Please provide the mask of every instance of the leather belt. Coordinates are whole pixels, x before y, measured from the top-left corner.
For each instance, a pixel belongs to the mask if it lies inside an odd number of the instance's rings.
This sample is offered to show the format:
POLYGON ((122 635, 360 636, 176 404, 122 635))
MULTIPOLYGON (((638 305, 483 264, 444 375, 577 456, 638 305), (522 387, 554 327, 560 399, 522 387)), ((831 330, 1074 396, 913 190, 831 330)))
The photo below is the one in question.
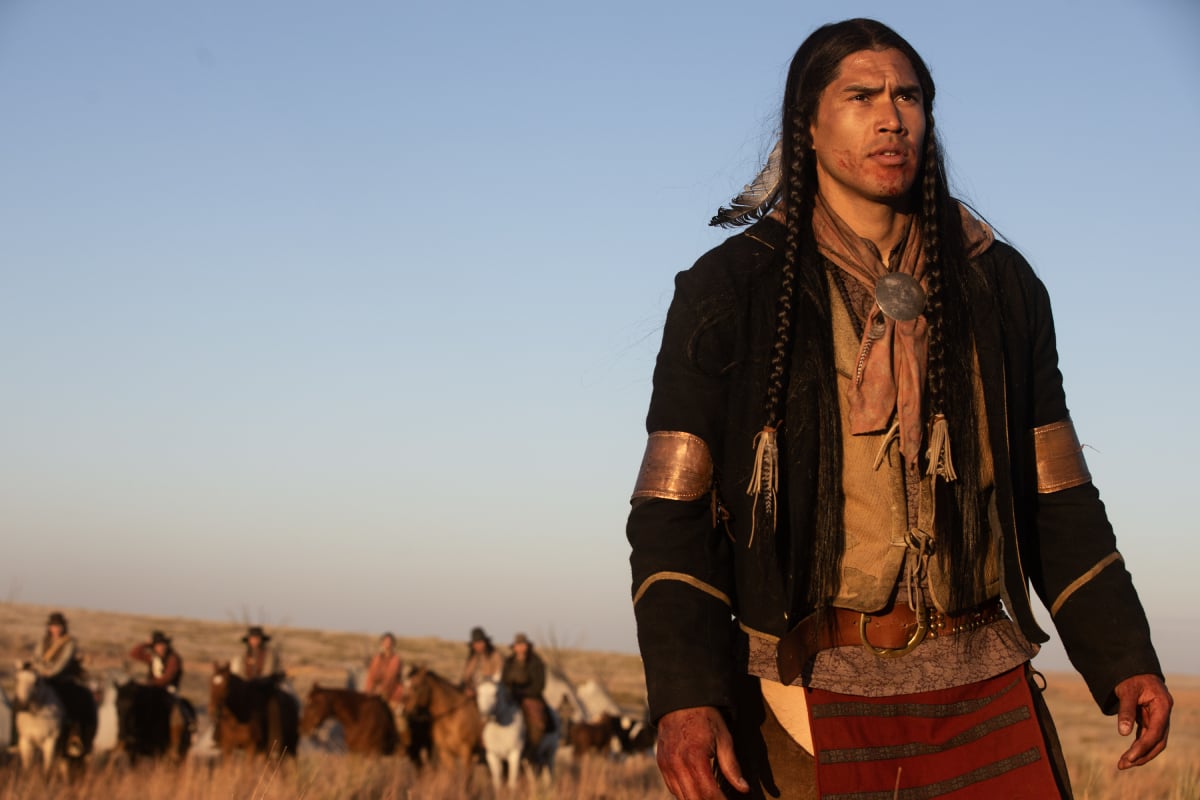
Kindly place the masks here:
POLYGON ((777 647, 777 666, 782 683, 791 684, 799 676, 803 668, 819 651, 840 646, 862 645, 870 652, 881 658, 899 657, 910 652, 926 638, 954 635, 976 629, 1004 617, 1001 601, 997 598, 960 614, 945 614, 932 607, 928 608, 919 616, 905 604, 896 604, 881 613, 869 614, 836 607, 819 620, 816 614, 807 617, 781 639, 777 647))

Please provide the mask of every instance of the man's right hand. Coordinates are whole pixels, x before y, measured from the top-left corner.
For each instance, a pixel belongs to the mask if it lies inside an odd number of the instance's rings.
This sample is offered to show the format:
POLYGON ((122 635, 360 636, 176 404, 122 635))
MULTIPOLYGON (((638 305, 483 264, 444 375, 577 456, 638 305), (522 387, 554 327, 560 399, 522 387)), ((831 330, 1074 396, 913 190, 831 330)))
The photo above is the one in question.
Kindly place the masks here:
POLYGON ((743 777, 734 752, 732 737, 721 714, 714 706, 680 709, 663 715, 658 722, 657 763, 669 791, 680 800, 722 800, 724 796, 715 779, 714 761, 730 784, 741 793, 749 792, 749 786, 743 777))

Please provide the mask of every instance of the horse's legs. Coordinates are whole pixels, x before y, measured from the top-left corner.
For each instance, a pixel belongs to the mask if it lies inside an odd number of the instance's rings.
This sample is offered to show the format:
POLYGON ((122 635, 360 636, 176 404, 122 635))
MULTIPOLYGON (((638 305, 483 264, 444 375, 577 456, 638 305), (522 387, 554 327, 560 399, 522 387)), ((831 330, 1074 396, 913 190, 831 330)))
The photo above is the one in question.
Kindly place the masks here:
POLYGON ((172 707, 169 713, 168 722, 168 735, 167 756, 170 761, 176 763, 182 762, 190 744, 190 733, 188 724, 182 711, 177 707, 172 707))
POLYGON ((517 788, 521 767, 521 752, 519 747, 510 752, 507 759, 508 779, 508 788, 514 790, 517 788))
POLYGON ((52 771, 55 765, 57 745, 57 737, 49 736, 43 739, 41 746, 42 764, 45 777, 49 780, 52 776, 52 771))
POLYGON ((486 754, 486 760, 494 789, 499 790, 502 783, 502 758, 489 750, 486 754))

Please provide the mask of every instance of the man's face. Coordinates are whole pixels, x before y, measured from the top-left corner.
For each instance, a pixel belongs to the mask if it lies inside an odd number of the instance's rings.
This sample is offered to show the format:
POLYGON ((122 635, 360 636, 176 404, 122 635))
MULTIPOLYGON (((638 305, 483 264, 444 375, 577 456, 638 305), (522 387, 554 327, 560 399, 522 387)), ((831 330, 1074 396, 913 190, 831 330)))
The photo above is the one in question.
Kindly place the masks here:
POLYGON ((811 128, 819 189, 836 208, 870 202, 893 206, 908 199, 921 163, 925 133, 925 107, 917 75, 906 57, 894 48, 880 51, 866 50, 850 54, 841 61, 836 77, 822 92, 811 128))
POLYGON ((262 643, 262 637, 255 635, 251 635, 247 637, 247 642, 251 650, 252 649, 257 649, 261 647, 262 643))
POLYGON ((62 637, 64 632, 63 626, 57 623, 51 623, 47 626, 49 632, 53 638, 57 639, 62 637))
POLYGON ((161 657, 165 657, 169 649, 169 645, 165 642, 160 641, 153 645, 153 650, 161 657))
POLYGON ((485 652, 486 648, 486 642, 480 639, 476 639, 471 642, 472 650, 476 653, 481 653, 485 652))
POLYGON ((528 644, 523 642, 519 642, 514 644, 512 648, 514 653, 518 658, 523 660, 527 655, 529 648, 528 644))

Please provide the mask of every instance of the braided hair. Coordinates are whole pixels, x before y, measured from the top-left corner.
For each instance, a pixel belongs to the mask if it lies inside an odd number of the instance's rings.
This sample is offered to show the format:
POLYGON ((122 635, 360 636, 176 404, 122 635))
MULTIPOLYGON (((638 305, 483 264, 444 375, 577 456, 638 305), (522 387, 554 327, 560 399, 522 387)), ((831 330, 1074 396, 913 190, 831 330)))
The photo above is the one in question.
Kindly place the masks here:
MULTIPOLYGON (((930 71, 912 46, 896 32, 877 21, 859 18, 823 26, 812 33, 798 49, 789 67, 782 112, 779 182, 756 212, 732 214, 721 208, 711 224, 727 226, 742 224, 781 202, 785 228, 774 341, 771 352, 763 411, 767 426, 778 429, 787 413, 786 398, 798 307, 829 314, 828 271, 820 268, 811 223, 817 178, 810 131, 823 90, 837 77, 843 59, 858 51, 896 49, 905 56, 918 76, 925 108, 926 130, 919 184, 919 220, 925 252, 929 338, 925 418, 945 415, 955 449, 954 459, 964 467, 953 485, 938 480, 937 553, 950 583, 950 605, 958 610, 983 600, 975 594, 982 585, 988 538, 980 505, 979 447, 974 384, 974 339, 969 312, 968 264, 957 203, 951 197, 932 111, 935 89, 930 71)), ((827 358, 829 374, 818 382, 817 423, 823 445, 818 448, 817 508, 813 510, 816 534, 806 547, 798 548, 791 570, 808 575, 803 605, 821 610, 836 594, 840 583, 839 565, 844 551, 839 416, 831 358, 827 358)), ((829 342, 805 343, 832 352, 831 333, 829 342)))

